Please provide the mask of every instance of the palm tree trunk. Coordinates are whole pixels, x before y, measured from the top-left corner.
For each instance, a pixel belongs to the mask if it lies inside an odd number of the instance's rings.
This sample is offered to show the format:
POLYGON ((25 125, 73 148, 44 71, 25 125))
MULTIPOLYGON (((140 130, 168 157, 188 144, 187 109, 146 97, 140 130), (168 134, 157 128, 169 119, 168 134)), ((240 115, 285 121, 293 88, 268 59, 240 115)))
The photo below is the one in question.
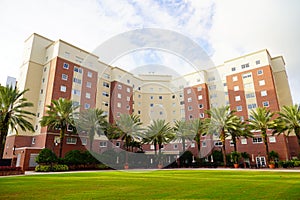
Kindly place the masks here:
POLYGON ((267 140, 267 136, 266 132, 263 132, 262 134, 265 146, 266 152, 266 160, 267 162, 266 164, 267 166, 270 160, 269 159, 269 149, 267 140))
POLYGON ((201 143, 200 139, 200 137, 198 142, 197 142, 198 156, 200 159, 201 157, 201 155, 200 148, 201 150, 200 141, 201 143))
POLYGON ((294 131, 297 137, 299 146, 300 146, 300 126, 299 128, 295 128, 295 130, 294 131))
POLYGON ((90 145, 89 143, 89 148, 90 152, 92 152, 92 148, 93 142, 91 138, 89 138, 90 142, 89 140, 90 145))
POLYGON ((60 145, 59 154, 59 158, 62 158, 62 154, 63 144, 63 137, 61 137, 60 140, 60 145))
POLYGON ((234 151, 237 152, 236 138, 237 137, 232 137, 232 139, 234 146, 234 151))
POLYGON ((0 132, 0 159, 4 158, 3 157, 4 149, 5 142, 4 137, 5 139, 3 132, 0 132))
POLYGON ((223 157, 224 167, 227 167, 226 153, 225 140, 225 132, 222 128, 220 138, 221 138, 222 146, 222 151, 223 157))
POLYGON ((183 136, 182 140, 183 150, 183 154, 186 150, 185 145, 185 138, 183 136))

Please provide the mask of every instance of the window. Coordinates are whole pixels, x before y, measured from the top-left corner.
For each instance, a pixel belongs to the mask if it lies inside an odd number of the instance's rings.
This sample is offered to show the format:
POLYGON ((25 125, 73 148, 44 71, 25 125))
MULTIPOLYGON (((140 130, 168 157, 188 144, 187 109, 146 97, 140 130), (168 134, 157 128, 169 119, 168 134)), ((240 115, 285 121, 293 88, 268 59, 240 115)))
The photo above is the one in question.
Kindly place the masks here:
POLYGON ((72 101, 72 106, 75 107, 79 106, 79 102, 75 101, 72 101))
POLYGON ((76 144, 77 142, 77 138, 71 137, 67 137, 66 142, 66 144, 76 144))
POLYGON ((264 97, 262 96, 267 96, 267 92, 268 91, 265 90, 261 91, 261 96, 264 97))
POLYGON ((174 144, 173 147, 173 149, 178 149, 178 144, 174 144))
POLYGON ((80 92, 81 94, 80 90, 74 89, 72 89, 72 94, 79 96, 80 96, 80 92))
POLYGON ((263 107, 269 107, 269 101, 265 101, 264 103, 263 101, 263 107))
POLYGON ((197 87, 197 91, 202 91, 202 86, 198 86, 200 87, 197 87))
POLYGON ((114 146, 119 147, 121 146, 121 143, 120 142, 116 142, 116 145, 114 146))
POLYGON ((240 101, 241 99, 241 97, 239 96, 235 96, 235 101, 240 101))
POLYGON ((236 67, 232 67, 231 71, 232 69, 232 71, 236 71, 236 67))
POLYGON ((87 138, 81 138, 81 141, 82 145, 87 145, 87 138))
POLYGON ((68 52, 64 52, 64 56, 65 58, 69 58, 70 57, 70 53, 68 52))
POLYGON ((216 90, 216 85, 210 85, 209 88, 211 90, 216 90))
POLYGON ((154 99, 154 96, 150 96, 150 99, 154 99))
POLYGON ((117 98, 121 99, 122 97, 122 96, 119 92, 117 95, 117 98))
POLYGON ((223 146, 223 143, 220 141, 215 141, 214 144, 214 146, 221 147, 223 146))
POLYGON ((241 140, 241 144, 247 144, 247 139, 246 138, 242 138, 241 140))
POLYGON ((207 146, 206 141, 202 141, 202 147, 206 147, 207 146))
POLYGON ((90 78, 92 78, 92 74, 93 76, 92 72, 88 71, 87 76, 90 78))
POLYGON ((238 81, 238 77, 237 76, 233 76, 232 79, 232 81, 238 81))
POLYGON ((254 98, 255 97, 255 93, 250 93, 246 94, 246 96, 247 100, 249 98, 254 98))
POLYGON ((32 144, 35 144, 36 140, 33 136, 32 140, 32 144))
POLYGON ((110 79, 110 75, 105 73, 103 75, 104 78, 109 79, 110 79))
POLYGON ((223 83, 223 86, 226 87, 227 85, 227 83, 223 83))
POLYGON ((215 77, 209 77, 208 80, 208 82, 211 82, 215 80, 215 77))
POLYGON ((198 105, 200 110, 201 109, 203 108, 203 104, 200 104, 198 105))
POLYGON ((87 88, 91 88, 92 83, 90 82, 86 82, 86 86, 87 88))
POLYGON ((189 115, 189 119, 192 119, 193 117, 193 115, 189 115))
POLYGON ((230 146, 234 146, 234 144, 232 140, 230 140, 230 146))
POLYGON ((108 106, 108 102, 103 102, 104 106, 108 107, 106 106, 108 106))
POLYGON ((276 138, 274 136, 270 136, 269 138, 269 142, 272 143, 276 143, 276 138))
POLYGON ((121 108, 121 103, 119 101, 117 104, 118 109, 119 108, 121 108))
POLYGON ((249 67, 249 63, 241 65, 241 68, 244 69, 249 67))
POLYGON ((130 97, 128 95, 126 98, 127 101, 130 101, 130 97))
POLYGON ((62 74, 62 80, 67 80, 68 79, 68 75, 64 74, 62 74))
POLYGON ((237 106, 236 109, 238 111, 242 111, 242 106, 237 106))
POLYGON ((89 109, 90 108, 90 104, 86 103, 85 102, 84 107, 85 109, 89 109))
POLYGON ((265 80, 260 80, 259 82, 259 86, 261 86, 265 85, 265 80))
POLYGON ((242 75, 243 79, 250 78, 252 77, 252 73, 247 73, 242 75))
POLYGON ((239 90, 239 86, 234 86, 234 91, 238 91, 239 90))
POLYGON ((212 99, 217 98, 217 94, 215 93, 214 93, 210 95, 211 100, 212 99))
POLYGON ((198 100, 202 100, 203 98, 202 94, 201 96, 200 94, 198 97, 198 100))
POLYGON ((191 111, 192 110, 192 106, 188 106, 188 110, 191 111))
POLYGON ((160 93, 162 90, 162 88, 159 88, 160 93))
POLYGON ((80 56, 75 56, 75 61, 79 63, 82 63, 83 62, 83 58, 79 57, 80 56))
POLYGON ((260 60, 256 60, 256 65, 259 65, 260 64, 260 60))
POLYGON ((141 114, 141 111, 139 109, 137 113, 140 114, 141 114))
POLYGON ((187 94, 191 94, 191 89, 187 89, 187 94))
POLYGON ((162 96, 159 96, 159 99, 162 99, 162 96))
POLYGON ((259 143, 263 143, 263 141, 261 137, 254 137, 253 139, 252 137, 253 144, 259 143))
POLYGON ((81 79, 75 78, 73 78, 73 82, 79 84, 81 84, 81 79))
POLYGON ((125 90, 129 93, 130 93, 131 89, 129 87, 125 90))
POLYGON ((105 141, 100 141, 100 142, 99 146, 102 147, 107 147, 107 142, 105 141))
POLYGON ((263 74, 263 70, 261 69, 262 70, 258 70, 257 73, 258 75, 262 75, 263 74))
POLYGON ((184 101, 180 101, 180 105, 184 105, 184 101))
POLYGON ((200 118, 204 118, 204 113, 200 113, 199 116, 200 118))
POLYGON ((66 92, 66 86, 61 85, 60 88, 61 93, 62 92, 66 92))
POLYGON ((176 105, 176 103, 172 103, 172 106, 175 107, 176 105))
POLYGON ((127 83, 130 83, 130 80, 128 78, 127 83))
POLYGON ((190 96, 187 100, 188 102, 192 102, 192 98, 190 96))
POLYGON ((254 109, 258 106, 254 103, 252 104, 248 104, 248 109, 254 109))
POLYGON ((63 66, 64 69, 69 69, 69 64, 68 63, 64 63, 63 66))
POLYGON ((246 83, 245 85, 244 83, 244 88, 253 88, 253 83, 246 83))
POLYGON ((228 96, 228 92, 224 92, 225 96, 228 96))
POLYGON ((103 82, 103 86, 107 88, 109 88, 109 83, 105 82, 103 82))
POLYGON ((163 115, 163 112, 161 111, 158 113, 161 115, 163 115))
POLYGON ((108 92, 102 92, 102 95, 108 97, 109 97, 109 96, 108 92))
POLYGON ((154 104, 152 103, 151 102, 150 107, 154 107, 154 104))
POLYGON ((150 88, 150 91, 153 92, 154 90, 154 88, 150 88))
POLYGON ((74 72, 82 73, 82 69, 75 66, 74 68, 74 72))
POLYGON ((175 95, 172 95, 172 99, 175 99, 175 95))
POLYGON ((86 93, 86 98, 89 99, 91 98, 91 94, 90 93, 86 93))
POLYGON ((118 84, 117 88, 120 90, 122 89, 122 85, 118 84))

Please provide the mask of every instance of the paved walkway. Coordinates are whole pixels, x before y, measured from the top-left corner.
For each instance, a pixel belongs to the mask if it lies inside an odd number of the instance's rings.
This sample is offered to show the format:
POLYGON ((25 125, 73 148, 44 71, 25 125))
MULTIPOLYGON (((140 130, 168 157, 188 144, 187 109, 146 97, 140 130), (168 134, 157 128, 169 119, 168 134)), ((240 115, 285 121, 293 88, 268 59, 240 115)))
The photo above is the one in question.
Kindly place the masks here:
POLYGON ((138 169, 118 170, 95 170, 79 171, 75 171, 55 172, 43 172, 27 171, 26 170, 25 175, 31 175, 48 174, 52 174, 71 173, 80 173, 99 172, 115 171, 128 172, 148 172, 160 170, 193 170, 198 171, 209 170, 216 171, 220 170, 237 171, 263 171, 282 172, 291 172, 300 173, 300 168, 287 169, 283 168, 273 169, 264 168, 258 169, 253 169, 245 168, 247 169, 241 168, 236 169, 234 168, 173 168, 171 169, 138 169))

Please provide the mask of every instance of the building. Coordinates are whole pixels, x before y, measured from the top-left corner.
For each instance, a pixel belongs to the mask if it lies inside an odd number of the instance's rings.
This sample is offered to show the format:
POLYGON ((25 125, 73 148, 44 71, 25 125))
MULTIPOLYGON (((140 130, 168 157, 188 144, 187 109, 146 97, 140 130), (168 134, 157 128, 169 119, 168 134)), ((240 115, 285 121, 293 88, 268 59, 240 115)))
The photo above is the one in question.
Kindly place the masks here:
MULTIPOLYGON (((235 109, 242 120, 248 119, 250 110, 257 107, 263 106, 277 112, 283 105, 291 105, 292 101, 285 68, 285 63, 282 56, 272 58, 267 50, 262 50, 226 61, 221 66, 212 66, 208 69, 181 76, 174 77, 170 75, 148 74, 132 74, 120 68, 111 66, 100 61, 98 56, 81 49, 62 40, 54 41, 37 34, 33 34, 25 41, 24 56, 20 71, 20 76, 18 80, 18 86, 19 90, 30 89, 25 95, 28 100, 34 103, 34 107, 29 110, 38 116, 30 121, 35 127, 35 134, 20 131, 18 135, 12 132, 7 137, 5 148, 4 157, 9 158, 16 157, 18 166, 26 166, 25 169, 36 166, 34 160, 41 148, 48 148, 58 153, 59 136, 57 132, 50 131, 45 127, 41 127, 39 123, 52 99, 57 99, 61 97, 73 100, 74 105, 80 105, 80 111, 90 108, 101 108, 107 115, 109 120, 112 124, 122 113, 133 113, 139 115, 143 124, 147 125, 154 119, 164 119, 169 122, 183 119, 188 120, 207 117, 205 110, 223 105, 230 105, 231 109, 235 109)), ((283 135, 276 137, 269 135, 270 150, 278 151, 281 159, 289 159, 296 156, 299 149, 297 141, 294 136, 287 137, 283 135)), ((264 148, 261 137, 257 134, 253 139, 242 138, 237 145, 240 152, 245 151, 252 155, 252 163, 265 163, 264 148)), ((73 149, 85 150, 88 143, 87 138, 80 138, 75 135, 67 134, 64 145, 63 154, 73 149)), ((221 146, 217 136, 212 138, 204 137, 201 146, 202 157, 208 156, 212 149, 221 146)), ((179 142, 166 145, 163 151, 171 155, 178 156, 182 147, 179 142)), ((95 139, 96 144, 92 150, 101 152, 109 146, 106 138, 101 136, 95 139)), ((196 154, 195 142, 191 141, 186 146, 196 154)), ((154 151, 152 145, 145 145, 144 150, 150 154, 154 151)), ((230 138, 226 141, 228 153, 232 151, 230 138)), ((115 146, 120 148, 120 141, 116 141, 115 146)))

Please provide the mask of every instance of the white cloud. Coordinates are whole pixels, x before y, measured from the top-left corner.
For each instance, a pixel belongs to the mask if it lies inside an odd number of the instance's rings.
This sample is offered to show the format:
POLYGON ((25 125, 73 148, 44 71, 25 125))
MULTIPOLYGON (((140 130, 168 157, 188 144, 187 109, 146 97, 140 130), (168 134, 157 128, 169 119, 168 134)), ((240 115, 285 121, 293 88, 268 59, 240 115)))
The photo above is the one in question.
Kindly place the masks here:
MULTIPOLYGON (((244 1, 232 0, 194 1, 190 0, 180 1, 164 1, 146 0, 142 1, 132 0, 123 1, 115 0, 67 0, 63 1, 57 0, 48 1, 30 0, 25 1, 9 0, 1 0, 0 5, 0 58, 2 62, 0 78, 2 84, 8 75, 18 77, 18 67, 20 66, 23 52, 23 41, 34 32, 38 33, 54 40, 62 39, 88 51, 93 51, 99 44, 113 36, 128 30, 145 27, 168 29, 181 33, 189 37, 203 47, 212 57, 216 64, 220 64, 225 60, 265 48, 269 50, 272 56, 283 55, 287 65, 287 70, 295 102, 300 102, 300 93, 295 91, 300 90, 299 73, 298 65, 299 61, 300 43, 299 13, 300 3, 296 0, 285 1, 281 0, 254 0, 244 1)), ((165 65, 171 65, 174 60, 170 56, 160 55, 161 63, 165 65)), ((136 62, 130 59, 127 61, 123 60, 125 66, 136 62)))

